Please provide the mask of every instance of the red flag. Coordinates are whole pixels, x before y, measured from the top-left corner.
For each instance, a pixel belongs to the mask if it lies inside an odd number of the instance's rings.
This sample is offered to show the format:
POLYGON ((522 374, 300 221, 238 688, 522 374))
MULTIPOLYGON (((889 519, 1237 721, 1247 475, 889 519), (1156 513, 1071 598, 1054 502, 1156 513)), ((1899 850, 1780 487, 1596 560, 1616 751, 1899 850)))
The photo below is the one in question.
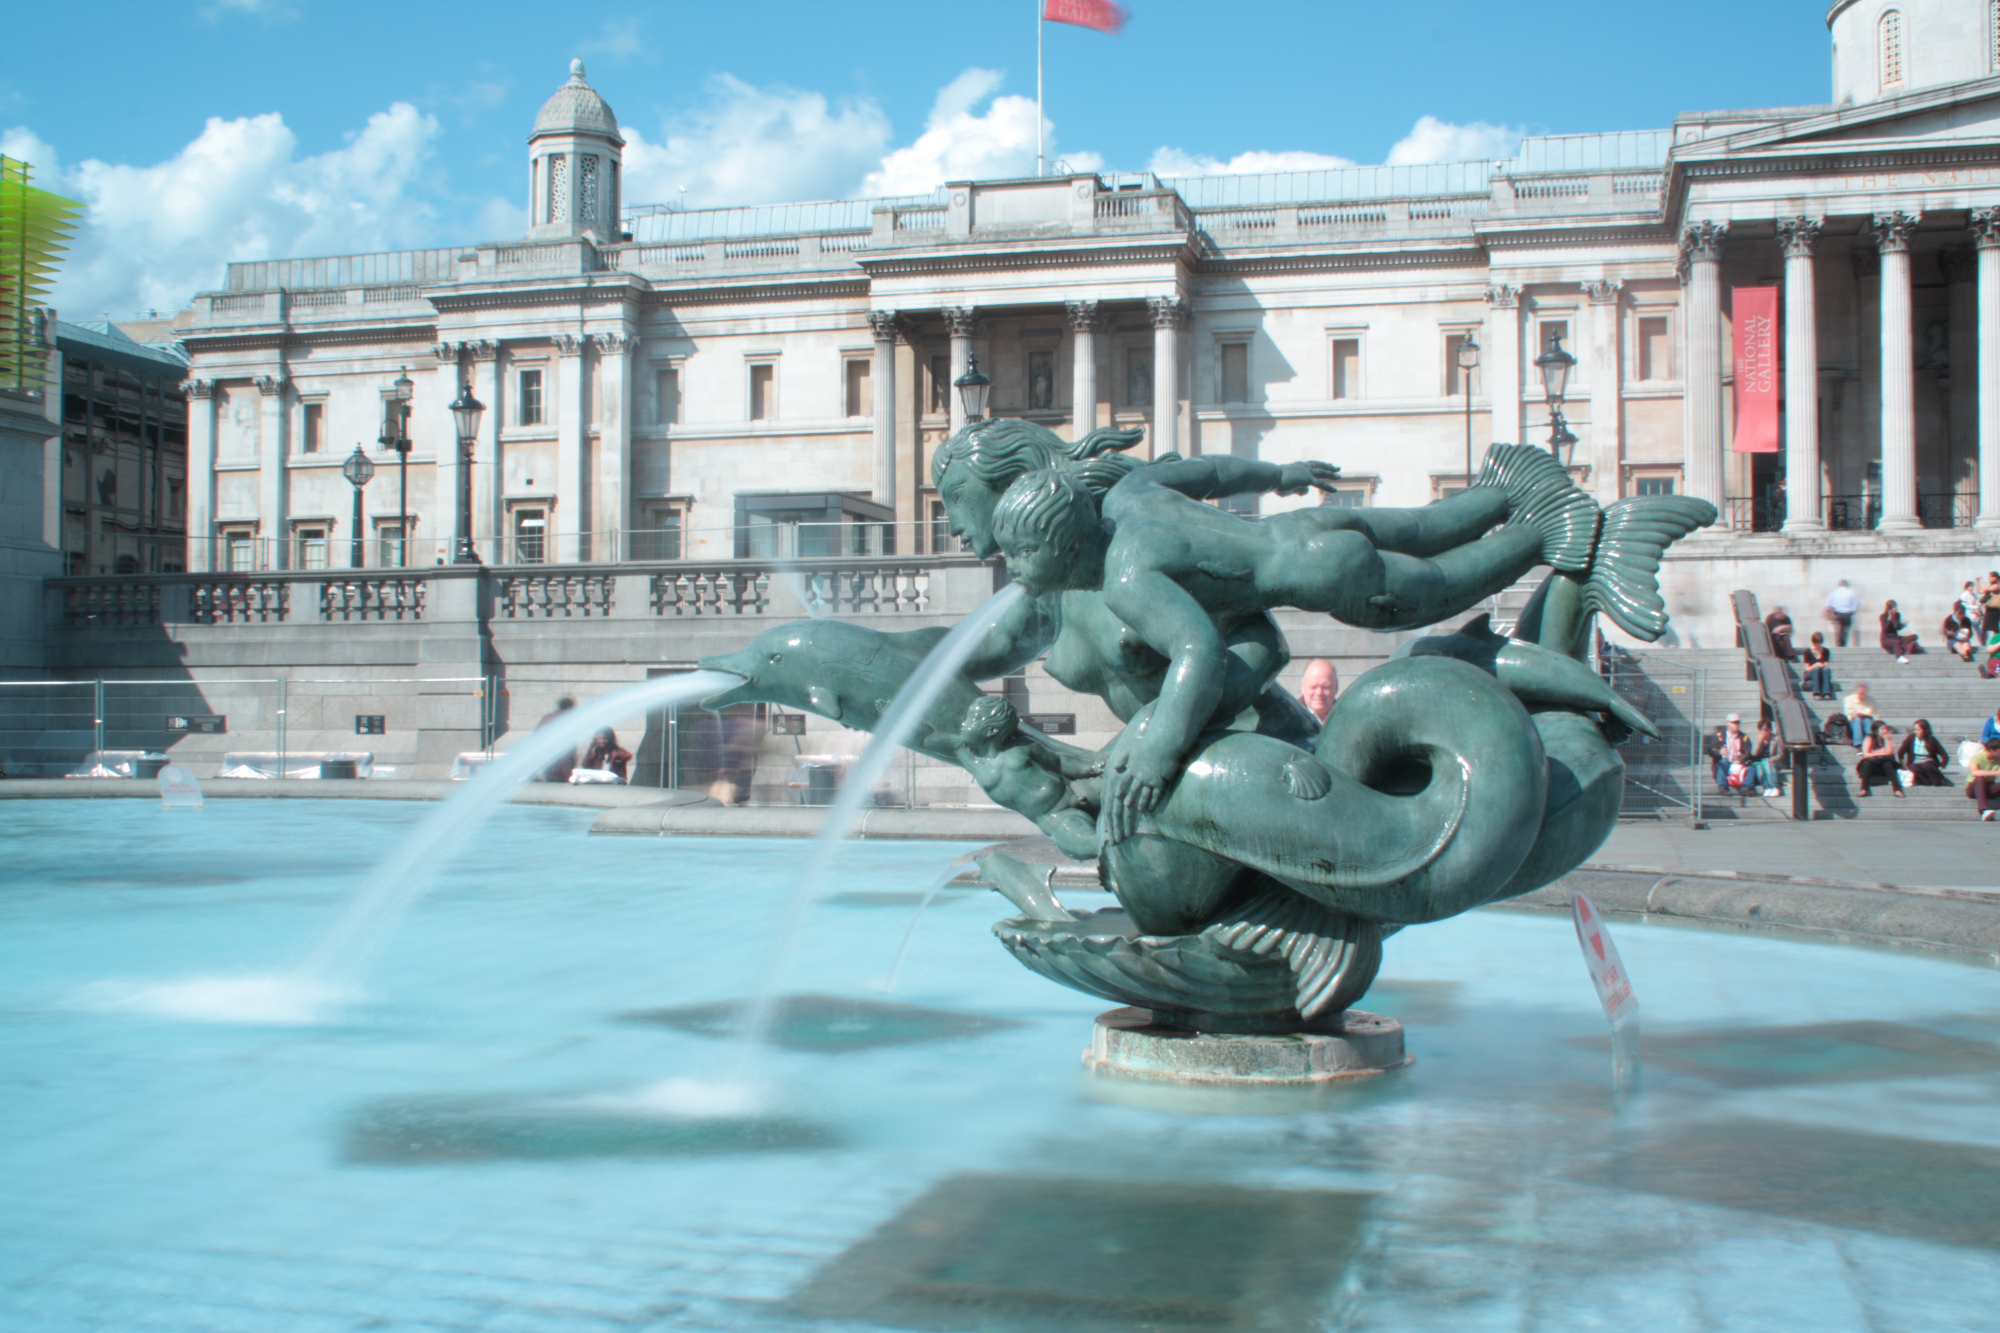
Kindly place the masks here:
POLYGON ((1128 11, 1112 0, 1045 0, 1043 15, 1045 20, 1080 26, 1108 33, 1118 33, 1129 16, 1128 11))
POLYGON ((1733 295, 1736 412, 1733 452, 1777 452, 1779 448, 1779 289, 1775 287, 1734 287, 1733 295))

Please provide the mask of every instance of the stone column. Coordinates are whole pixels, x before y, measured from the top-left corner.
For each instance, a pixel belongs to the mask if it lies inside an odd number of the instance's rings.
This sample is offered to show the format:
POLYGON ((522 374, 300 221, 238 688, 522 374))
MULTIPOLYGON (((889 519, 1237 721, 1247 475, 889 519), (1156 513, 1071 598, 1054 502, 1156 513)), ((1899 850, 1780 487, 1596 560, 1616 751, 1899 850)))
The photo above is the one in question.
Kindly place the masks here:
MULTIPOLYGON (((213 381, 196 379, 186 383, 189 449, 188 461, 186 530, 188 545, 186 567, 192 572, 207 572, 215 567, 214 515, 216 492, 215 452, 216 442, 216 410, 213 381)), ((61 536, 52 539, 61 550, 61 536)))
MULTIPOLYGON (((1496 443, 1518 443, 1522 437, 1521 348, 1520 289, 1514 285, 1497 284, 1487 287, 1486 298, 1490 308, 1485 353, 1485 380, 1491 407, 1490 440, 1496 443)), ((1475 470, 1480 461, 1475 457, 1475 470)))
POLYGON ((557 355, 555 422, 557 431, 556 503, 549 527, 548 559, 559 564, 588 559, 587 448, 586 340, 580 335, 558 334, 552 339, 557 355))
POLYGON ((1178 429, 1179 385, 1179 331, 1187 324, 1188 304, 1179 297, 1149 298, 1148 305, 1154 327, 1154 350, 1153 383, 1154 395, 1152 457, 1179 450, 1178 429))
POLYGON ((952 382, 946 386, 949 418, 949 435, 956 435, 966 424, 965 410, 955 382, 967 372, 971 354, 971 340, 975 315, 974 309, 967 307, 946 307, 942 312, 949 336, 949 375, 952 382))
POLYGON ((1070 301, 1065 305, 1074 340, 1073 359, 1072 438, 1079 441, 1096 428, 1098 394, 1096 373, 1097 359, 1095 336, 1102 325, 1099 303, 1095 301, 1070 301))
POLYGON ((630 498, 632 493, 632 358, 639 348, 638 338, 622 332, 594 334, 592 340, 598 352, 601 401, 597 406, 598 441, 592 473, 596 482, 595 527, 618 534, 604 536, 589 557, 603 562, 625 559, 625 534, 633 528, 630 498))
POLYGON ((871 373, 871 410, 873 421, 874 477, 873 499, 878 504, 894 508, 897 502, 896 369, 896 349, 899 318, 895 311, 877 311, 868 313, 874 340, 871 373))
POLYGON ((263 525, 263 535, 274 542, 272 568, 290 569, 289 534, 286 529, 288 517, 287 439, 285 401, 289 382, 281 373, 257 377, 255 383, 260 395, 260 483, 259 510, 263 525))
POLYGON ((1975 210, 1971 218, 1977 246, 1977 335, 1976 344, 1978 393, 1977 470, 1979 496, 1978 529, 1989 534, 2000 532, 2000 207, 1975 210))
POLYGON ((1610 279, 1584 283, 1591 314, 1590 453, 1595 468, 1590 488, 1602 504, 1619 499, 1621 485, 1622 443, 1620 321, 1622 281, 1610 279))
POLYGON ((1814 249, 1823 225, 1819 220, 1801 216, 1777 221, 1777 234, 1785 255, 1784 360, 1784 396, 1786 467, 1786 511, 1784 530, 1788 535, 1824 531, 1819 444, 1817 338, 1814 249))
POLYGON ((1682 274, 1686 285, 1683 371, 1684 395, 1684 492, 1723 507, 1723 443, 1722 356, 1720 322, 1719 265, 1728 224, 1705 220, 1685 228, 1680 242, 1682 274))
POLYGON ((504 558, 503 544, 495 539, 503 536, 502 496, 504 485, 499 436, 507 405, 503 403, 499 367, 500 344, 493 340, 478 340, 469 344, 473 362, 471 376, 474 395, 484 406, 480 435, 474 446, 473 541, 483 562, 494 563, 504 558))
POLYGON ((1921 215, 1898 211, 1874 215, 1871 234, 1881 254, 1880 302, 1882 515, 1877 529, 1885 531, 1920 529, 1916 506, 1914 364, 1910 240, 1921 215))
MULTIPOLYGON (((462 533, 459 494, 462 451, 457 441, 455 419, 446 411, 443 427, 435 433, 434 466, 435 482, 433 508, 437 514, 437 534, 448 542, 443 548, 445 561, 453 560, 462 533)), ((441 341, 433 346, 441 404, 448 404, 456 399, 462 379, 460 359, 466 345, 441 341)))

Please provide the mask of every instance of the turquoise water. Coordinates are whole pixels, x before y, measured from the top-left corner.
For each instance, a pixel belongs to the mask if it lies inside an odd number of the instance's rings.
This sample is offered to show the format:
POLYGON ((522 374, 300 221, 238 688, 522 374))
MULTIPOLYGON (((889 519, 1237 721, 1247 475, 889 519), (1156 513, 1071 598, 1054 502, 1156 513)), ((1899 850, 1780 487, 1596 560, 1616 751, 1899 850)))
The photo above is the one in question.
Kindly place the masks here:
POLYGON ((1077 1063, 1098 1003, 1028 975, 988 935, 1004 904, 992 894, 947 892, 926 915, 893 996, 879 993, 918 896, 961 845, 868 842, 851 845, 812 914, 760 1074, 770 1092, 752 1099, 732 1085, 731 1009, 761 973, 805 844, 784 841, 588 838, 591 812, 510 808, 386 942, 358 995, 305 1024, 195 1022, 159 1014, 151 987, 280 971, 307 951, 373 859, 425 811, 396 803, 241 800, 169 815, 149 801, 0 802, 0 1330, 777 1330, 1642 1329, 1989 1330, 2000 1295, 2000 973, 1913 956, 1614 921, 1647 1023, 1644 1092, 1621 1110, 1611 1102, 1608 1043, 1566 918, 1490 911, 1395 935, 1372 1007, 1404 1018, 1414 1067, 1317 1098, 1194 1096, 1085 1078, 1077 1063))

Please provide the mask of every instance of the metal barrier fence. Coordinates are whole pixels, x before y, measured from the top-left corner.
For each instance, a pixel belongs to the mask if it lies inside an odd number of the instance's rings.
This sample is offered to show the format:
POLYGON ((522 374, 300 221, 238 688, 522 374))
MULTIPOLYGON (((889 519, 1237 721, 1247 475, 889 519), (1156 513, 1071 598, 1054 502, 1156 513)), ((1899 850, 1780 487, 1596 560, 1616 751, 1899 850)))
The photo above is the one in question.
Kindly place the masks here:
POLYGON ((1623 815, 1701 821, 1702 800, 1709 781, 1703 749, 1706 685, 1706 669, 1648 655, 1642 667, 1638 660, 1614 646, 1601 657, 1604 674, 1616 693, 1648 717, 1662 733, 1658 741, 1636 733, 1619 748, 1627 767, 1623 815))
MULTIPOLYGON (((561 709, 563 699, 584 703, 635 683, 629 679, 500 677, 321 677, 291 676, 0 681, 0 777, 152 777, 166 761, 189 767, 199 778, 234 777, 303 780, 326 778, 464 778, 561 709)), ((639 710, 609 727, 625 752, 627 785, 702 791, 730 804, 781 805, 828 804, 868 737, 820 719, 749 703, 714 714, 696 707, 639 710)), ((952 806, 990 804, 958 767, 908 751, 875 796, 878 804, 952 806)), ((560 764, 544 780, 565 780, 560 764)))

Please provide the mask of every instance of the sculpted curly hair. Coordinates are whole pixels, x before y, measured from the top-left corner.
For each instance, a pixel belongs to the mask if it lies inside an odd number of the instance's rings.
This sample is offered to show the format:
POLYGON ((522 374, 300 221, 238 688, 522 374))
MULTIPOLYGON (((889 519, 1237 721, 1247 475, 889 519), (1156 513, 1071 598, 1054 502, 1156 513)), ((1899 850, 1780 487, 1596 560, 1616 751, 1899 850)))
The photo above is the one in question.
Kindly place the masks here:
POLYGON ((963 729, 975 733, 996 725, 1002 736, 1011 732, 1018 726, 1018 713, 1012 704, 1002 696, 983 694, 968 706, 962 722, 963 729))
POLYGON ((939 484, 953 462, 963 461, 974 477, 995 491, 1003 491, 1018 477, 1040 469, 1061 468, 1076 474, 1093 494, 1102 494, 1141 463, 1116 452, 1136 445, 1144 435, 1139 429, 1099 429, 1074 442, 1065 441, 1042 425, 1017 418, 993 418, 970 424, 939 446, 932 459, 933 485, 939 484))
POLYGON ((1032 540, 1068 553, 1082 549, 1098 532, 1101 522, 1096 498, 1079 477, 1059 469, 1046 469, 1028 474, 1011 485, 994 510, 993 533, 1003 548, 1017 548, 1032 540))

